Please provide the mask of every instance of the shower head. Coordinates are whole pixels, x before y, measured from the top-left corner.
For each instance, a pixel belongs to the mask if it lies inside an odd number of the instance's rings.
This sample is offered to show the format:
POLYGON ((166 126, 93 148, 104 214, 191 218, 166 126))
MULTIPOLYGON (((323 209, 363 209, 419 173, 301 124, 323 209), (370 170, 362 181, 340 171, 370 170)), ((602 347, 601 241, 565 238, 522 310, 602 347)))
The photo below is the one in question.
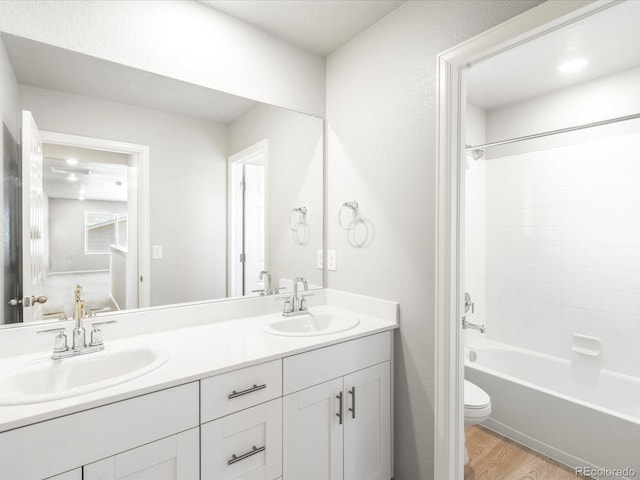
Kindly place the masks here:
POLYGON ((481 149, 471 149, 471 145, 466 144, 465 147, 466 151, 471 153, 473 159, 477 161, 483 157, 485 152, 481 149))
POLYGON ((484 150, 480 149, 473 149, 471 152, 472 156, 474 160, 478 160, 482 158, 484 155, 484 150))

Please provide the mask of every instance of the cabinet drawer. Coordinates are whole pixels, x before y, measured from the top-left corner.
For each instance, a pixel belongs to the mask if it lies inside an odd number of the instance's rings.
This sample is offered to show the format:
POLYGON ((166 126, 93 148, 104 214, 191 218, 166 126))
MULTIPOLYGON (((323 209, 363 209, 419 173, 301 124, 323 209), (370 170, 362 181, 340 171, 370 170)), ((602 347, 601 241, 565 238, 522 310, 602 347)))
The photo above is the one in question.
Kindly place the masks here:
POLYGON ((282 399, 278 398, 271 401, 204 424, 201 428, 201 480, 273 480, 282 475, 282 399))
POLYGON ((282 396, 282 361, 278 359, 273 361, 234 371, 205 379, 201 381, 201 422, 203 423, 264 402, 282 396))
POLYGON ((283 362, 283 391, 284 395, 301 390, 370 366, 389 360, 391 355, 391 335, 389 331, 311 351, 285 358, 283 362))

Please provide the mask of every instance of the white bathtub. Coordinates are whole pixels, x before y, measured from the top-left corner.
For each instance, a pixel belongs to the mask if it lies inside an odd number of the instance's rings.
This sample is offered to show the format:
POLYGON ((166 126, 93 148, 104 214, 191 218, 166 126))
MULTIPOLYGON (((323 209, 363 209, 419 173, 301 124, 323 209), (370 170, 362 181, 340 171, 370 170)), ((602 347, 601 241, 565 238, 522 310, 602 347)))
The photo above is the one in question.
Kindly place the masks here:
POLYGON ((596 368, 578 358, 573 362, 494 342, 481 341, 466 348, 465 377, 485 390, 491 396, 492 416, 483 425, 571 467, 589 468, 593 477, 600 479, 640 478, 640 379, 596 368))

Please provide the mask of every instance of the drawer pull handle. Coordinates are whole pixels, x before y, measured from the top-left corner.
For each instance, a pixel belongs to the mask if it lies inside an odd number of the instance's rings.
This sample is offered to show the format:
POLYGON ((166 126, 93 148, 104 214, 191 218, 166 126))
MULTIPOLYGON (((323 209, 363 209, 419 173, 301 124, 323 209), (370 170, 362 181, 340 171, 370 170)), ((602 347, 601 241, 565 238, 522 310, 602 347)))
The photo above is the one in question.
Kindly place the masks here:
POLYGON ((352 414, 352 419, 356 419, 356 389, 354 385, 351 390, 350 388, 349 393, 352 397, 352 407, 348 409, 352 414))
POLYGON ((263 389, 264 389, 268 386, 266 384, 258 385, 254 384, 253 387, 240 391, 239 392, 235 390, 230 394, 228 395, 228 399, 232 399, 241 396, 263 389))
POLYGON ((266 450, 266 446, 258 447, 254 445, 250 451, 241 455, 237 456, 233 453, 231 459, 227 461, 227 464, 230 465, 245 459, 258 453, 262 452, 266 450))
POLYGON ((336 394, 336 399, 338 399, 339 403, 339 412, 335 415, 338 417, 340 426, 343 422, 343 392, 341 391, 337 396, 336 394))

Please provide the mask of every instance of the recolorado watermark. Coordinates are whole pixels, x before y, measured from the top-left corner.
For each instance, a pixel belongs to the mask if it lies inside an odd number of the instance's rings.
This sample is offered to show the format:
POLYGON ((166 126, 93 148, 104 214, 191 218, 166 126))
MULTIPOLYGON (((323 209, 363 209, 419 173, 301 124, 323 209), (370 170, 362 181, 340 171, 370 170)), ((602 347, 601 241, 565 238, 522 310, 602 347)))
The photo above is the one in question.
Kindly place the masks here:
POLYGON ((636 477, 637 473, 635 469, 631 468, 607 468, 585 467, 577 467, 574 469, 576 477, 577 476, 598 478, 605 477, 612 477, 629 478, 636 477))

